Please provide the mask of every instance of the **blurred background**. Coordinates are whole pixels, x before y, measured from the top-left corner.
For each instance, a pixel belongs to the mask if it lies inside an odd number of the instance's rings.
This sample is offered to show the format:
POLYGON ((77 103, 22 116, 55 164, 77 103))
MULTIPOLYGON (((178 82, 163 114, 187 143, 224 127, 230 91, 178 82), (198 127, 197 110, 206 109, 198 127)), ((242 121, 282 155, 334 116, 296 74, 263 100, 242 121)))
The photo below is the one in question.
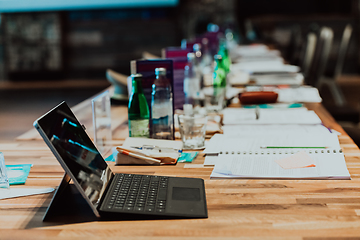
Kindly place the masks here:
MULTIPOLYGON (((195 1, 187 0, 71 0, 55 1, 34 0, 30 1, 0 1, 0 124, 4 128, 0 133, 9 138, 30 128, 33 120, 60 101, 65 100, 73 105, 110 85, 106 80, 105 71, 109 68, 126 75, 130 75, 130 61, 141 58, 143 53, 147 52, 161 57, 161 49, 170 46, 180 46, 182 39, 191 39, 207 31, 208 24, 213 23, 219 26, 232 28, 238 44, 264 43, 280 50, 285 59, 295 65, 297 60, 297 50, 308 32, 317 30, 324 25, 333 29, 334 35, 331 51, 326 68, 330 71, 334 68, 343 32, 346 25, 351 23, 353 30, 346 56, 342 74, 349 76, 340 85, 350 104, 358 109, 360 100, 360 54, 359 50, 360 36, 360 0, 295 0, 291 1, 281 0, 199 0, 195 1), (32 120, 26 120, 23 115, 32 120)), ((329 93, 325 89, 321 94, 325 102, 329 93)))
POLYGON ((331 27, 334 32, 333 57, 330 62, 334 61, 344 26, 348 23, 353 24, 354 30, 347 63, 344 72, 358 73, 360 56, 358 52, 359 34, 358 27, 360 20, 359 11, 359 1, 353 0, 296 0, 292 1, 280 0, 267 1, 263 0, 201 0, 197 1, 185 0, 153 0, 124 1, 102 0, 100 5, 93 1, 54 1, 59 3, 45 4, 45 1, 35 0, 25 7, 18 1, 0 1, 1 21, 0 46, 0 79, 15 81, 44 80, 78 78, 94 79, 104 78, 106 69, 110 68, 125 74, 130 74, 129 61, 141 57, 144 50, 160 57, 162 48, 169 46, 179 46, 182 39, 190 39, 206 31, 208 23, 214 23, 220 26, 230 25, 238 34, 240 43, 257 42, 270 43, 283 52, 284 56, 290 55, 287 51, 290 43, 292 31, 297 28, 305 35, 310 27, 320 27, 324 25, 331 27))

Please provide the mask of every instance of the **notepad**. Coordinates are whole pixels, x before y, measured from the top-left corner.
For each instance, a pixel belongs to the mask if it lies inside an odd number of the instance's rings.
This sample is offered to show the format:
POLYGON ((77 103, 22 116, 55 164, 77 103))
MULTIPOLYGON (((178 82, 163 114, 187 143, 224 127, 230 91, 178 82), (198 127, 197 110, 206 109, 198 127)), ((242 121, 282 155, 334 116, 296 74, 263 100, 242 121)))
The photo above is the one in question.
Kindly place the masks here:
POLYGON ((292 168, 286 169, 282 168, 276 161, 286 157, 290 157, 299 152, 277 151, 260 152, 233 154, 221 154, 217 157, 222 161, 217 161, 210 178, 252 178, 275 179, 351 179, 345 161, 343 152, 333 149, 319 151, 307 150, 306 152, 314 162, 315 167, 292 168))
POLYGON ((316 134, 308 133, 277 133, 271 132, 267 135, 264 131, 263 135, 257 134, 233 135, 215 134, 208 142, 204 151, 205 154, 233 153, 264 151, 268 149, 277 149, 276 146, 280 149, 285 149, 291 151, 300 149, 298 148, 308 148, 331 149, 340 150, 340 146, 338 138, 336 134, 331 134, 329 131, 322 134, 314 133, 316 134))

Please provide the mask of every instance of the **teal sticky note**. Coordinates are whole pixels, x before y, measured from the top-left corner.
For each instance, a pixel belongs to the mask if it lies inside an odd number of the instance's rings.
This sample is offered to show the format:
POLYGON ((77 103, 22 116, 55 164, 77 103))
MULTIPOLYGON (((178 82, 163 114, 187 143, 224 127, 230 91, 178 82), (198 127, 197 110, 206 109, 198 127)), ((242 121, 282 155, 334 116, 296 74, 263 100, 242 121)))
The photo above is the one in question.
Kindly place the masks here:
POLYGON ((14 185, 25 184, 26 181, 30 171, 32 164, 20 164, 18 165, 6 165, 7 172, 10 186, 11 185, 14 185))
POLYGON ((188 163, 193 161, 197 155, 199 153, 197 152, 182 152, 181 156, 179 157, 178 162, 184 162, 188 163))
POLYGON ((115 158, 113 154, 112 154, 106 158, 105 161, 114 162, 115 162, 115 158))
POLYGON ((255 105, 245 105, 242 107, 247 108, 267 108, 265 109, 269 108, 273 108, 274 107, 268 104, 257 104, 255 105))
POLYGON ((292 103, 294 104, 290 104, 289 107, 290 108, 298 108, 303 107, 303 104, 299 103, 292 103))

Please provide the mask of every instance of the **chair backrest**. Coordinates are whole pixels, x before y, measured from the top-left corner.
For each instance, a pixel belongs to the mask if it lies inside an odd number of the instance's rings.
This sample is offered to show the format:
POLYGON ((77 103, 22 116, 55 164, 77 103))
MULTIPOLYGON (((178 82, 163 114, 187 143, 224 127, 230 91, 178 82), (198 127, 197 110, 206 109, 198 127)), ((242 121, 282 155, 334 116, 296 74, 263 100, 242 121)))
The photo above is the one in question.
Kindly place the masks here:
POLYGON ((348 48, 349 44, 353 29, 350 23, 345 27, 343 34, 340 45, 338 54, 335 68, 334 73, 334 79, 337 79, 341 74, 343 69, 345 58, 348 48))
POLYGON ((313 60, 317 41, 317 36, 315 33, 311 32, 307 34, 307 35, 305 48, 303 54, 301 66, 302 72, 306 80, 307 76, 308 77, 313 60))
POLYGON ((319 38, 316 46, 314 58, 312 62, 307 83, 313 86, 316 86, 323 75, 327 64, 330 53, 333 40, 333 31, 331 28, 327 27, 322 27, 320 31, 319 38))
POLYGON ((301 50, 303 44, 301 35, 302 35, 300 26, 298 25, 293 25, 291 29, 291 33, 289 43, 286 50, 286 55, 285 57, 286 59, 290 64, 297 65, 299 64, 299 62, 301 50))

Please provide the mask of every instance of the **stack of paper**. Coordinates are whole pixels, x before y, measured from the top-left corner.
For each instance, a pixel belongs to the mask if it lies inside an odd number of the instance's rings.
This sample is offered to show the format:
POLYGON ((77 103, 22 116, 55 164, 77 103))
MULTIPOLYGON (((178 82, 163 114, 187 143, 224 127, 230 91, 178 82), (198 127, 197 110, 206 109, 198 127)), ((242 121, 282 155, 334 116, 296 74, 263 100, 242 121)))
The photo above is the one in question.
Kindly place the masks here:
POLYGON ((298 66, 283 64, 283 62, 281 61, 258 61, 254 62, 245 62, 233 64, 230 69, 236 71, 240 70, 252 74, 271 74, 278 73, 276 74, 283 73, 296 73, 300 71, 300 69, 298 66))
POLYGON ((294 72, 296 73, 288 73, 276 74, 278 73, 272 74, 264 74, 252 75, 250 79, 254 81, 254 84, 259 85, 292 85, 299 86, 303 84, 304 84, 304 77, 302 73, 294 72))
POLYGON ((313 87, 307 86, 300 86, 302 87, 292 88, 281 88, 277 90, 278 94, 278 102, 322 102, 322 98, 320 97, 318 89, 313 87))
POLYGON ((261 44, 257 44, 255 45, 241 45, 236 48, 232 49, 232 51, 230 51, 230 55, 232 60, 232 62, 239 62, 262 61, 266 60, 271 61, 281 59, 279 60, 283 61, 280 51, 276 50, 270 50, 267 45, 261 44))
POLYGON ((294 85, 298 86, 303 84, 304 80, 303 74, 299 73, 300 69, 298 66, 284 64, 284 60, 281 56, 280 52, 276 50, 270 50, 267 46, 260 44, 256 45, 242 46, 232 50, 230 54, 233 63, 231 67, 229 76, 236 76, 243 75, 243 73, 250 75, 246 78, 235 79, 231 78, 231 83, 235 82, 237 84, 241 83, 246 84, 249 79, 253 80, 258 85, 294 85))
POLYGON ((298 102, 296 103, 315 102, 322 102, 322 98, 320 96, 318 89, 310 86, 304 86, 288 87, 284 86, 280 87, 274 86, 247 86, 245 90, 245 92, 257 91, 272 91, 278 93, 278 97, 277 102, 280 103, 293 103, 298 102))
POLYGON ((223 110, 223 125, 233 125, 246 124, 250 125, 257 124, 255 125, 262 124, 321 124, 321 120, 314 111, 307 110, 306 108, 277 109, 262 109, 254 108, 256 109, 233 108, 228 108, 223 110))

